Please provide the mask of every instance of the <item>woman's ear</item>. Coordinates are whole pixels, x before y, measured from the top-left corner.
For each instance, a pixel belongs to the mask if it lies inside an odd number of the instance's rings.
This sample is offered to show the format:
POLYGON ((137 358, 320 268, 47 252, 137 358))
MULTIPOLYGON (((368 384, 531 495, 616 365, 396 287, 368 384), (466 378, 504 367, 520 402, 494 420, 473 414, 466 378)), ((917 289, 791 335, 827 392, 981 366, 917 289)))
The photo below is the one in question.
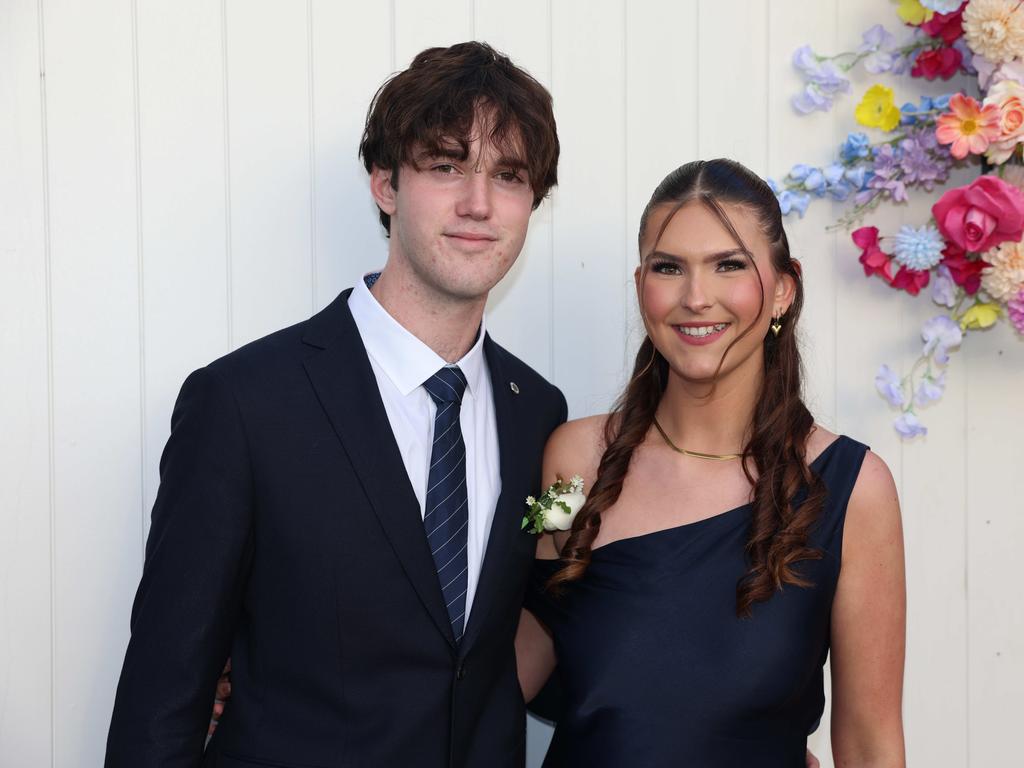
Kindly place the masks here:
MULTIPOLYGON (((774 295, 773 306, 775 309, 774 316, 780 316, 786 313, 794 300, 796 292, 796 279, 791 274, 785 273, 780 273, 777 278, 774 295)), ((797 274, 800 274, 800 264, 794 261, 797 274)))

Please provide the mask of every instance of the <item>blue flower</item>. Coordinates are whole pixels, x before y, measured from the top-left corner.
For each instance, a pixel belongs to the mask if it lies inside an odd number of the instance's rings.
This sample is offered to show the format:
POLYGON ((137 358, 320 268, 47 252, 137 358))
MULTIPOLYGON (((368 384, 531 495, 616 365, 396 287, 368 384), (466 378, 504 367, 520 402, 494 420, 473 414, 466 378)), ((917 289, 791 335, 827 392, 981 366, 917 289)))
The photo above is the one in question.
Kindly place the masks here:
POLYGON ((806 193, 783 190, 777 196, 782 215, 787 215, 795 210, 802 219, 805 213, 811 197, 806 193))
POLYGON ((812 166, 800 163, 793 166, 788 175, 789 179, 795 182, 801 182, 805 180, 812 170, 814 170, 812 166))
POLYGON ((883 397, 894 407, 902 407, 905 401, 902 384, 897 374, 886 365, 884 363, 880 368, 875 378, 875 382, 876 388, 883 397))
POLYGON ((827 183, 824 175, 820 169, 815 168, 808 174, 804 180, 804 188, 818 197, 824 196, 827 190, 827 183))
POLYGON ((896 262, 912 270, 928 270, 940 262, 942 258, 942 253, 946 245, 939 231, 932 225, 928 224, 916 229, 908 225, 902 226, 895 238, 895 243, 893 255, 896 262))
POLYGON ((945 111, 949 109, 950 100, 953 94, 946 94, 929 99, 931 105, 931 109, 945 111))
POLYGON ((903 438, 908 439, 921 435, 927 435, 927 428, 922 425, 913 413, 908 412, 903 414, 894 421, 893 425, 896 430, 903 438))
POLYGON ((962 4, 964 0, 919 0, 921 5, 925 8, 941 14, 947 14, 952 13, 958 9, 962 4))
POLYGON ((869 137, 864 133, 859 132, 855 133, 850 133, 841 147, 840 152, 841 159, 847 163, 853 163, 858 159, 867 157, 869 153, 869 146, 870 142, 869 137))
POLYGON ((865 189, 871 174, 870 170, 863 166, 848 168, 845 173, 846 180, 858 191, 865 189))

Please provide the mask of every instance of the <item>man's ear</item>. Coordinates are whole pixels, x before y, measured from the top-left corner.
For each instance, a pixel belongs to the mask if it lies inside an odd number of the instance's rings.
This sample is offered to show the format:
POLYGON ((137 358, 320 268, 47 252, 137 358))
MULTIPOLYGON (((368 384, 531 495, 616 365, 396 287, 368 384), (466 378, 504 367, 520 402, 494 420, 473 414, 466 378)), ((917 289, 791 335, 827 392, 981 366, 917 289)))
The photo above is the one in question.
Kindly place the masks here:
POLYGON ((396 208, 395 200, 396 190, 392 183, 392 170, 384 169, 374 165, 370 174, 370 187, 371 193, 378 207, 389 216, 394 215, 396 208))

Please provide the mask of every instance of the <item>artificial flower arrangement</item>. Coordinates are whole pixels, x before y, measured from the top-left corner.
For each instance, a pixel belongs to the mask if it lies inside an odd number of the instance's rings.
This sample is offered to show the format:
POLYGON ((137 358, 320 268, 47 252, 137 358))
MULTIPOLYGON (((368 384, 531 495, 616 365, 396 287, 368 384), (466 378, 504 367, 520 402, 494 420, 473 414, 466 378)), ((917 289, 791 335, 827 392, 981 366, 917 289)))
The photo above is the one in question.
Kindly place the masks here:
POLYGON ((522 529, 528 529, 532 533, 551 532, 557 530, 564 531, 570 528, 577 513, 582 507, 586 498, 584 494, 584 480, 578 475, 573 475, 567 482, 559 478, 538 498, 531 496, 526 497, 527 511, 522 521, 522 529))
POLYGON ((979 99, 962 91, 897 107, 892 89, 878 83, 868 89, 854 111, 857 122, 882 134, 876 141, 863 132, 851 133, 839 148, 837 160, 823 169, 798 163, 780 183, 770 180, 784 214, 803 214, 813 198, 853 202, 835 226, 851 229, 884 202, 903 203, 911 192, 929 194, 948 180, 950 169, 976 162, 982 174, 967 185, 945 191, 932 206, 932 219, 919 227, 903 226, 895 235, 880 235, 877 226, 862 226, 851 233, 866 276, 880 278, 890 286, 915 296, 930 286, 931 300, 944 310, 923 325, 921 355, 905 377, 882 365, 874 381, 879 392, 900 414, 893 427, 907 439, 928 432, 914 409, 942 397, 949 353, 960 346, 966 333, 988 328, 1004 318, 1024 335, 1024 119, 1024 3, 1014 0, 892 0, 910 35, 902 41, 878 24, 865 32, 857 50, 823 57, 804 45, 792 57, 806 84, 792 100, 794 108, 803 114, 830 109, 836 98, 851 89, 844 74, 860 64, 870 73, 947 80, 959 73, 972 77, 979 99))

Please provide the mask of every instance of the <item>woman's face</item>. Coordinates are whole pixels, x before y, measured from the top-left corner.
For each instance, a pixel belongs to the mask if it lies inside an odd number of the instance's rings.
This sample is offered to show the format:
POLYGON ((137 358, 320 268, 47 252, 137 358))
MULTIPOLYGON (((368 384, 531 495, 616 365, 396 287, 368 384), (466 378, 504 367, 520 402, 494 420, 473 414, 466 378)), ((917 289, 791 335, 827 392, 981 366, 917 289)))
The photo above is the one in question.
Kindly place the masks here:
POLYGON ((638 298, 650 338, 676 375, 692 383, 712 383, 721 363, 720 379, 725 379, 738 370, 757 375, 763 370, 763 342, 773 316, 783 313, 791 303, 794 286, 791 277, 777 275, 770 261, 769 244, 751 210, 730 203, 721 205, 751 254, 747 255, 711 209, 698 200, 689 202, 673 214, 671 202, 652 209, 640 247, 642 263, 636 272, 638 298), (734 345, 723 361, 724 350, 749 327, 751 331, 734 345), (655 240, 669 214, 670 219, 657 244, 655 240))

